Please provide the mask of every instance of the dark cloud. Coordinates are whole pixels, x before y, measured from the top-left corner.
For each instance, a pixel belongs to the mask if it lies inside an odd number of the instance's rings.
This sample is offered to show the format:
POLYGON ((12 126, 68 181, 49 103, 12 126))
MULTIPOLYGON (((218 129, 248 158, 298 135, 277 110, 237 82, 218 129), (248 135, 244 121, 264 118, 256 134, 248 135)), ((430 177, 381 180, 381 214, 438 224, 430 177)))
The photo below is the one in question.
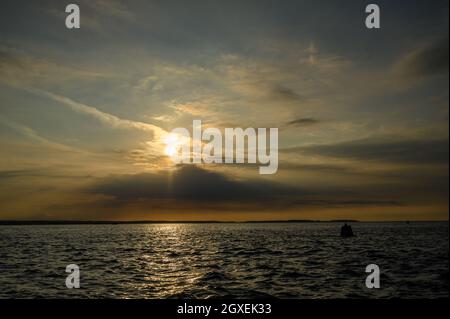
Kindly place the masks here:
POLYGON ((344 189, 326 189, 307 192, 299 187, 295 187, 264 181, 235 180, 221 174, 202 169, 192 165, 186 165, 179 168, 171 174, 163 172, 153 174, 147 173, 142 174, 113 176, 101 179, 88 189, 89 194, 104 195, 111 198, 98 205, 110 207, 118 207, 132 203, 137 203, 155 210, 180 209, 192 208, 196 210, 209 209, 219 209, 223 211, 240 209, 261 211, 281 209, 293 209, 303 207, 341 207, 377 205, 385 206, 394 205, 403 205, 402 201, 388 197, 383 199, 366 197, 354 190, 344 189))
POLYGON ((319 123, 319 120, 318 120, 314 118, 300 118, 293 120, 286 123, 286 124, 294 126, 307 126, 319 123))
POLYGON ((254 201, 260 199, 270 199, 285 194, 294 194, 297 190, 276 183, 257 181, 240 181, 229 178, 224 175, 199 168, 193 165, 181 166, 181 167, 172 173, 166 172, 113 176, 102 179, 88 190, 91 192, 111 196, 118 200, 157 199, 172 199, 193 201, 220 202, 229 200, 246 201, 254 201))
POLYGON ((76 178, 83 179, 92 177, 89 175, 85 175, 67 174, 67 172, 63 173, 53 169, 19 169, 17 170, 6 170, 0 171, 0 181, 18 178, 29 178, 33 177, 40 178, 69 178, 71 179, 76 178))
POLYGON ((400 71, 406 76, 426 76, 448 72, 449 66, 449 40, 448 36, 439 39, 416 51, 406 57, 399 65, 400 71))
POLYGON ((304 164, 295 162, 285 161, 281 161, 279 164, 279 170, 283 169, 286 170, 291 170, 304 172, 323 173, 327 174, 331 173, 352 174, 360 174, 354 167, 348 166, 328 164, 304 164))
POLYGON ((449 158, 449 149, 448 140, 397 140, 364 139, 352 141, 325 145, 316 145, 293 148, 282 150, 285 152, 296 152, 313 155, 371 161, 396 162, 419 164, 448 164, 449 158))
POLYGON ((271 90, 269 94, 271 99, 284 101, 289 102, 295 102, 304 100, 304 98, 300 95, 294 91, 288 88, 281 86, 274 86, 271 90))
POLYGON ((0 71, 8 67, 14 66, 15 67, 23 67, 23 64, 21 60, 9 52, 3 49, 2 50, 2 45, 0 42, 0 71))
POLYGON ((0 180, 4 179, 8 179, 17 177, 28 176, 36 176, 36 170, 30 169, 23 169, 21 170, 8 170, 0 171, 0 180))
POLYGON ((363 199, 337 200, 315 200, 310 199, 306 200, 296 200, 291 203, 300 206, 304 206, 302 205, 310 206, 329 207, 356 206, 365 206, 369 205, 382 206, 400 206, 405 204, 401 201, 389 200, 367 200, 363 199))

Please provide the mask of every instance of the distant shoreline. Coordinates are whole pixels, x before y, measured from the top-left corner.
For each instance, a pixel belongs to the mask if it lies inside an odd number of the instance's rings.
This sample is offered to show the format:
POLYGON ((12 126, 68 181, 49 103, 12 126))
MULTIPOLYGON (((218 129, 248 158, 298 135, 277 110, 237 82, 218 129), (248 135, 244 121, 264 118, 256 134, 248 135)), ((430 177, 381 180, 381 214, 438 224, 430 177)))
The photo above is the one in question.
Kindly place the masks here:
POLYGON ((91 224, 95 225, 126 224, 212 224, 225 224, 229 223, 233 224, 246 223, 310 223, 339 222, 359 222, 356 220, 331 220, 327 221, 313 220, 269 220, 247 221, 219 221, 215 220, 203 221, 198 221, 194 220, 190 221, 172 221, 168 220, 148 221, 143 220, 139 221, 98 221, 76 220, 6 220, 0 220, 0 225, 87 225, 91 224))
POLYGON ((163 221, 165 220, 157 221, 97 221, 75 220, 0 220, 0 226, 17 225, 104 225, 149 224, 243 224, 258 224, 281 223, 345 223, 374 222, 391 222, 395 223, 420 222, 448 222, 448 220, 425 221, 410 221, 406 220, 402 221, 369 221, 349 220, 345 219, 339 220, 267 220, 245 221, 216 221, 212 220, 208 221, 163 221))

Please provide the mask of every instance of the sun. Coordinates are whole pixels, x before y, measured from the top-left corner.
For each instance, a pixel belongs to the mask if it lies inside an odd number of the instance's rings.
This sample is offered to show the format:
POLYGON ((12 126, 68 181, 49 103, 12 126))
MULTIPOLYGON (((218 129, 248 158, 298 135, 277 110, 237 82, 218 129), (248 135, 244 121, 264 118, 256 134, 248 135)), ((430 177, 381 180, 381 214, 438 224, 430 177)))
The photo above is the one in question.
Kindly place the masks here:
POLYGON ((164 152, 164 154, 170 157, 172 157, 176 154, 179 147, 181 143, 181 141, 177 134, 173 133, 170 133, 165 136, 164 141, 166 145, 164 152))

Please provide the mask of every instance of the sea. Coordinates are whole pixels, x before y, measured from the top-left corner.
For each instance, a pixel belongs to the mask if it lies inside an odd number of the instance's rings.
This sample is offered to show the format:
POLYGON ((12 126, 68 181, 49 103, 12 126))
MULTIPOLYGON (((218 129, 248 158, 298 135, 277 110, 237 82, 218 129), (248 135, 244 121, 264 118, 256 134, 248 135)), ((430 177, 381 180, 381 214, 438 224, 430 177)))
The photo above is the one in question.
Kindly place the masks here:
POLYGON ((54 225, 0 225, 0 298, 213 298, 283 298, 306 299, 365 298, 449 298, 449 222, 359 222, 351 223, 355 237, 340 238, 341 223, 278 223, 189 223, 54 225), (373 264, 379 268, 379 288, 368 288, 366 281, 373 272, 366 272, 366 267, 373 264), (67 288, 66 277, 75 275, 67 265, 77 265, 79 272, 79 288, 67 288))

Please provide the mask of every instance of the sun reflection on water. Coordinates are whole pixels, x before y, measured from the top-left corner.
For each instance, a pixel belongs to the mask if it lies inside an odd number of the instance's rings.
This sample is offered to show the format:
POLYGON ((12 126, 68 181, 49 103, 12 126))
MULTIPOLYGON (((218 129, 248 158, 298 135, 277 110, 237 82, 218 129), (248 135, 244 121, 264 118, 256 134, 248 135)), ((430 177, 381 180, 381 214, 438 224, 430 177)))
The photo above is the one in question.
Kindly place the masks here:
POLYGON ((200 254, 200 247, 196 247, 196 240, 191 236, 192 232, 190 228, 195 227, 195 225, 183 224, 158 224, 154 225, 145 225, 148 234, 147 241, 152 243, 149 247, 149 251, 139 257, 143 266, 142 272, 144 273, 142 284, 134 285, 130 288, 137 290, 149 290, 157 297, 177 296, 186 291, 190 291, 196 286, 196 282, 206 274, 208 268, 202 268, 194 267, 194 259, 198 258, 200 254))

